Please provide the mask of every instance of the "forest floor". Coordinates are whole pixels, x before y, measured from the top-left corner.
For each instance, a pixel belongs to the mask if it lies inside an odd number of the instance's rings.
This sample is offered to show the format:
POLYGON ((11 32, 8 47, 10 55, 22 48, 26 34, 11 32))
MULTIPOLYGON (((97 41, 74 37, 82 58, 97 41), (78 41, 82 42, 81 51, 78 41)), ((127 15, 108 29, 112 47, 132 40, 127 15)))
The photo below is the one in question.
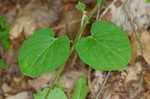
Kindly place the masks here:
MULTIPOLYGON (((90 11, 95 5, 95 0, 0 0, 0 16, 5 16, 8 20, 8 24, 14 26, 10 31, 10 46, 8 50, 4 52, 2 44, 0 47, 0 56, 4 61, 8 67, 8 70, 0 70, 0 99, 33 99, 33 94, 40 91, 44 88, 48 87, 50 82, 55 76, 56 72, 47 73, 39 77, 33 78, 22 75, 19 69, 18 60, 18 53, 20 48, 25 40, 30 36, 38 29, 44 27, 50 28, 54 31, 56 36, 63 34, 67 34, 70 39, 74 39, 78 30, 80 26, 81 17, 82 13, 75 8, 75 6, 79 1, 84 2, 87 6, 87 10, 90 11)), ((124 0, 103 0, 104 5, 100 14, 100 19, 116 24, 122 28, 127 34, 130 40, 132 51, 132 60, 127 67, 120 71, 115 71, 111 72, 109 77, 104 87, 99 99, 150 99, 150 41, 150 3, 147 3, 146 0, 126 0, 129 2, 124 2, 124 0)), ((78 78, 83 76, 88 75, 88 85, 90 90, 86 99, 95 99, 94 97, 98 95, 99 91, 103 84, 108 72, 103 71, 99 71, 91 69, 88 65, 84 64, 74 52, 71 56, 63 73, 61 79, 65 92, 70 99, 72 94, 75 82, 78 78), (72 64, 71 59, 76 59, 72 64)), ((91 24, 96 18, 96 13, 90 21, 85 31, 89 34, 89 31, 91 24)))

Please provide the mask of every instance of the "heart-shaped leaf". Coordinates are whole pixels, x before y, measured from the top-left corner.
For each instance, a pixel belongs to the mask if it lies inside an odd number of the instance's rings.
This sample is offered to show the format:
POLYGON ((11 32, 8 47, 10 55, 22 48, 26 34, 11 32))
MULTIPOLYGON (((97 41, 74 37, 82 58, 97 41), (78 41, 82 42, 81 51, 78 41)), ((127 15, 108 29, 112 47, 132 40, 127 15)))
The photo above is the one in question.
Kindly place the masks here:
POLYGON ((95 21, 97 22, 93 23, 91 30, 92 35, 88 37, 83 38, 77 42, 76 46, 76 50, 81 59, 87 64, 88 64, 93 68, 97 70, 119 70, 125 67, 131 59, 131 52, 130 43, 128 37, 124 31, 122 30, 117 26, 108 22, 102 21, 95 21))
MULTIPOLYGON (((67 99, 67 97, 63 91, 63 90, 59 88, 55 88, 52 90, 51 91, 48 96, 47 99, 67 99)), ((48 88, 45 88, 43 91, 36 94, 34 94, 34 99, 45 99, 45 97, 48 91, 48 88)))
POLYGON ((57 68, 66 60, 69 55, 70 46, 70 42, 67 36, 61 36, 57 38, 54 38, 53 35, 54 35, 52 31, 48 29, 40 29, 40 30, 36 32, 26 41, 22 47, 20 52, 19 55, 19 63, 21 71, 23 74, 28 76, 35 77, 40 75, 46 72, 49 72, 56 69, 57 68))

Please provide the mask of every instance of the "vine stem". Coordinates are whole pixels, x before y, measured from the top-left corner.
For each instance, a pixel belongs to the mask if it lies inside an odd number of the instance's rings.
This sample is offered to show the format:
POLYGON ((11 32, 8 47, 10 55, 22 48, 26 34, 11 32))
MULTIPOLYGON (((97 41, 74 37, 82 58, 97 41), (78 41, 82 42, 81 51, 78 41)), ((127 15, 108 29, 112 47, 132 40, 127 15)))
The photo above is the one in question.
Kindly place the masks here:
POLYGON ((102 7, 103 4, 102 3, 104 1, 101 0, 99 1, 100 3, 98 3, 98 8, 97 13, 96 20, 100 20, 100 14, 102 7))
MULTIPOLYGON (((47 94, 46 94, 44 99, 47 99, 50 92, 53 88, 54 87, 57 80, 61 78, 60 77, 62 73, 63 72, 68 59, 70 58, 68 56, 68 58, 62 65, 57 72, 55 77, 50 84, 49 90, 48 90, 47 94)), ((81 37, 86 27, 86 25, 89 23, 84 22, 83 25, 81 25, 80 29, 76 37, 70 50, 70 55, 71 55, 75 48, 75 46, 77 42, 81 37)), ((97 3, 90 13, 88 17, 89 19, 90 20, 96 11, 98 7, 99 4, 97 3)))

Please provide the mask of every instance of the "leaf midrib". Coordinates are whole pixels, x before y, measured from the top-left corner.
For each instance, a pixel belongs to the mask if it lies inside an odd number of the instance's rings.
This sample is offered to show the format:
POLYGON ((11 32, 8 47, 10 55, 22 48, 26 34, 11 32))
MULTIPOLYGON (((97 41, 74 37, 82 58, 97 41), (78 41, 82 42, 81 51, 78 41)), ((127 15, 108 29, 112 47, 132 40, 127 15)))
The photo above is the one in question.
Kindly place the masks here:
POLYGON ((33 66, 37 60, 41 57, 44 52, 46 52, 46 50, 48 50, 51 46, 53 43, 54 45, 54 42, 58 39, 54 38, 53 38, 53 40, 51 44, 46 48, 45 49, 44 51, 39 54, 39 56, 34 60, 36 61, 32 61, 34 62, 30 65, 30 68, 27 68, 27 70, 33 67, 33 66))

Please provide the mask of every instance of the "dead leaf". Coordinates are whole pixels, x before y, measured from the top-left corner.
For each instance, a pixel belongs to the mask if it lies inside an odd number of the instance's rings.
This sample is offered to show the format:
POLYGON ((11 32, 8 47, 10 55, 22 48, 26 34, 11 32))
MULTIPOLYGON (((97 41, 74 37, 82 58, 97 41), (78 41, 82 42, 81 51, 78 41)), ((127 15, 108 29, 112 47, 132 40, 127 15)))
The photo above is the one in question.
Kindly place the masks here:
POLYGON ((142 43, 144 47, 143 52, 143 56, 147 63, 150 64, 150 33, 146 31, 142 33, 141 37, 142 43))
POLYGON ((59 17, 61 10, 61 4, 60 0, 54 0, 56 1, 51 1, 49 10, 47 7, 48 6, 44 6, 39 2, 32 2, 28 4, 23 8, 19 10, 19 13, 15 22, 15 24, 11 31, 10 32, 10 36, 11 40, 14 40, 20 37, 21 36, 25 36, 27 38, 34 33, 36 29, 49 27, 53 25, 53 23, 57 21, 59 18, 59 17))
MULTIPOLYGON (((129 19, 126 13, 125 12, 124 7, 123 5, 125 0, 114 0, 109 6, 103 13, 101 17, 101 19, 111 22, 118 25, 119 26, 125 31, 129 33, 134 32, 134 29, 133 29, 131 24, 130 23, 129 19)), ((126 6, 127 6, 129 10, 131 15, 132 15, 134 22, 137 26, 137 27, 139 30, 143 30, 147 28, 150 24, 150 3, 147 3, 146 0, 128 0, 128 2, 126 6)))

